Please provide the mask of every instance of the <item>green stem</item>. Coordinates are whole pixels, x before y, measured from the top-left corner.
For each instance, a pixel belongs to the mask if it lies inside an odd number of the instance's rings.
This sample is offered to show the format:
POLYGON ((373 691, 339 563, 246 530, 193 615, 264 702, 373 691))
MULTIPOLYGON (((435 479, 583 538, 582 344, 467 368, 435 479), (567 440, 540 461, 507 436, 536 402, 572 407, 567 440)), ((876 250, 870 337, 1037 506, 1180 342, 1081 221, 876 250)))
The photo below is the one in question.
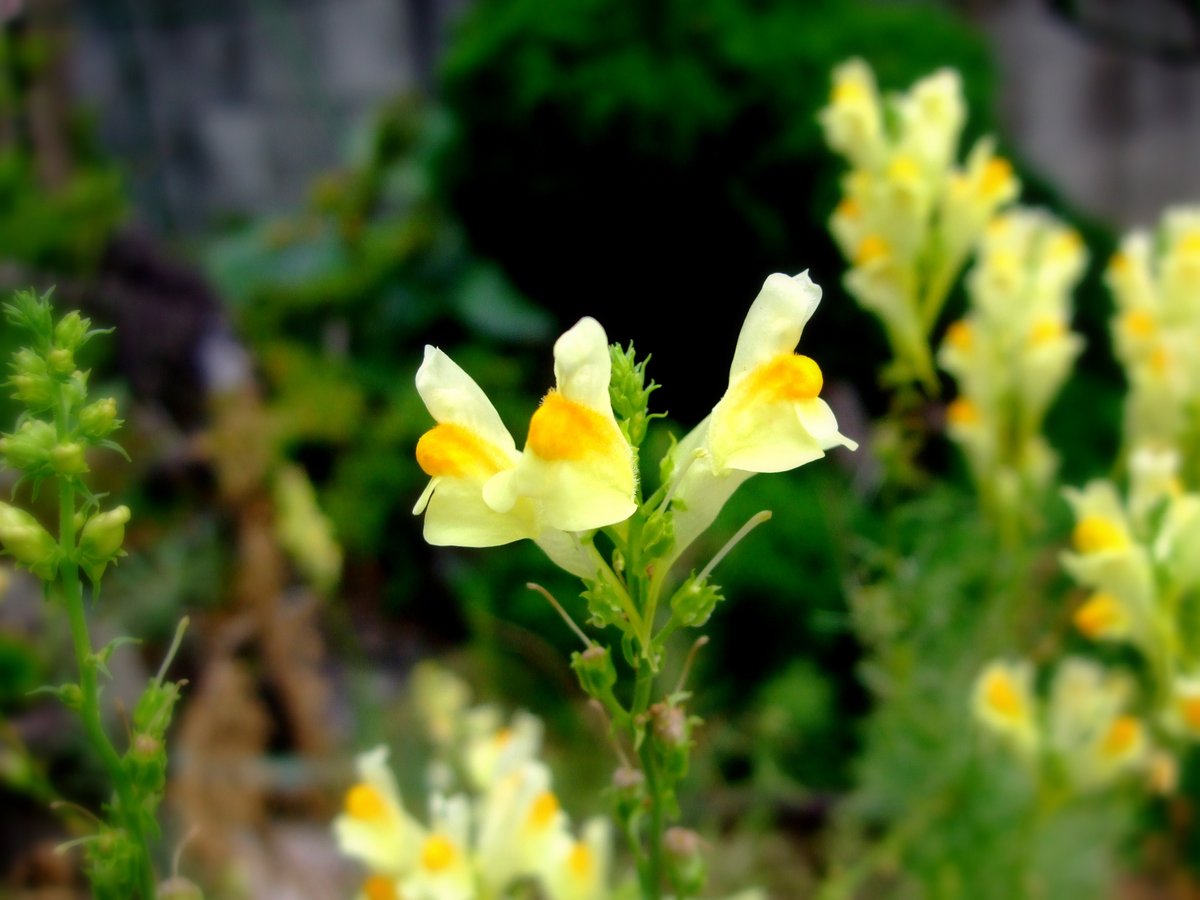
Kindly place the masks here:
POLYGON ((645 721, 652 697, 655 675, 649 658, 639 659, 630 719, 633 736, 645 781, 646 795, 649 801, 649 828, 641 847, 637 847, 637 866, 642 900, 658 900, 662 897, 663 867, 662 846, 665 814, 651 734, 643 733, 639 742, 635 731, 639 728, 649 728, 645 721))
MULTIPOLYGON (((113 783, 118 799, 118 817, 140 850, 138 879, 142 900, 153 900, 157 893, 157 883, 146 837, 135 803, 133 787, 120 757, 105 732, 101 716, 96 660, 88 629, 75 551, 76 541, 75 516, 75 488, 69 478, 58 478, 59 506, 59 541, 63 556, 59 569, 60 596, 67 613, 80 680, 82 699, 79 713, 88 739, 100 757, 113 783)), ((68 414, 65 403, 60 403, 56 422, 60 440, 65 440, 68 426, 68 414)))
POLYGON ((645 777, 647 794, 650 802, 650 823, 645 861, 646 876, 642 881, 643 900, 660 900, 662 893, 663 867, 663 836, 665 820, 665 812, 663 804, 663 792, 659 784, 656 762, 654 758, 652 740, 644 740, 639 751, 645 777))

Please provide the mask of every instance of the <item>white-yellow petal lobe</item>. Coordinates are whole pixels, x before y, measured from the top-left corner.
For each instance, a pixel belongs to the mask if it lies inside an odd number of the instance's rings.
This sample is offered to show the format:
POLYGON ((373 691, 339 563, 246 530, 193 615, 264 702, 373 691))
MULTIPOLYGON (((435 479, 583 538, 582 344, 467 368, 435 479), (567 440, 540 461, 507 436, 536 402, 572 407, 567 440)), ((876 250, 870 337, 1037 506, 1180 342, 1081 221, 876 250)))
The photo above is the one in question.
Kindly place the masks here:
POLYGON ((498 512, 487 504, 481 485, 471 480, 447 478, 435 479, 431 483, 432 491, 425 507, 424 536, 428 543, 435 546, 483 547, 497 546, 535 536, 536 522, 535 513, 528 501, 516 501, 503 512, 498 512))
POLYGON ((492 403, 476 382, 440 349, 427 345, 422 363, 416 375, 417 390, 433 418, 440 424, 459 426, 474 435, 481 441, 498 449, 501 453, 514 460, 516 452, 515 443, 492 403))
POLYGON ((487 496, 499 509, 516 497, 528 498, 537 505, 541 527, 567 531, 591 530, 622 521, 634 513, 636 480, 632 451, 613 415, 609 394, 611 366, 605 330, 593 319, 585 318, 555 342, 556 388, 548 393, 531 419, 525 450, 511 480, 501 480, 487 496))
POLYGON ((558 338, 554 346, 555 372, 558 392, 568 399, 603 414, 612 415, 609 388, 611 377, 611 363, 606 332, 596 319, 586 317, 558 338))
POLYGON ((387 748, 379 747, 357 758, 358 781, 345 793, 343 812, 332 822, 335 837, 342 852, 364 862, 374 871, 400 877, 410 870, 415 861, 418 845, 424 833, 421 827, 403 808, 393 775, 387 766, 387 748))
POLYGON ((839 434, 831 409, 817 397, 823 385, 823 376, 817 364, 808 357, 788 352, 764 362, 733 382, 725 395, 712 412, 707 437, 707 449, 712 457, 714 471, 718 473, 731 469, 761 473, 786 471, 819 458, 831 447, 841 445, 855 447, 854 443, 839 434))
POLYGON ((818 305, 822 295, 821 288, 813 282, 806 271, 792 277, 778 273, 769 276, 748 312, 740 333, 730 372, 730 384, 767 361, 786 353, 791 353, 798 344, 805 326, 818 305))

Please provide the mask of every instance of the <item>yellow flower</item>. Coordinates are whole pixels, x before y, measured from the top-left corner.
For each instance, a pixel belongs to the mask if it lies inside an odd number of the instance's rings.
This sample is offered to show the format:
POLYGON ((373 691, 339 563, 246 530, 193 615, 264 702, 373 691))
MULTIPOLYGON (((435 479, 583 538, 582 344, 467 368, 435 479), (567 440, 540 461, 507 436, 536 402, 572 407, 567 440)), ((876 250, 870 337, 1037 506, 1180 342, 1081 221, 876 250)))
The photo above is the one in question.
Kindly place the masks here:
POLYGON ((976 679, 973 702, 974 713, 980 722, 993 731, 1011 741, 1021 750, 1031 750, 1036 744, 1038 738, 1033 697, 1031 692, 1032 670, 1028 662, 1023 661, 1014 663, 996 660, 988 664, 976 679))
POLYGON ((1135 539, 1127 513, 1113 483, 1097 479, 1081 490, 1068 489, 1065 493, 1075 515, 1076 523, 1071 536, 1072 551, 1062 554, 1062 565, 1076 581, 1096 592, 1110 595, 1118 600, 1132 622, 1142 620, 1152 607, 1155 590, 1149 551, 1135 539))
POLYGON ((416 450, 418 463, 431 480, 413 510, 415 514, 425 513, 424 535, 429 544, 474 547, 494 546, 537 536, 536 511, 531 503, 514 503, 500 512, 484 500, 484 486, 497 475, 514 469, 520 458, 512 438, 489 399, 475 381, 439 349, 427 345, 424 360, 416 376, 417 389, 437 424, 420 438, 416 450))
POLYGON ((544 876, 550 895, 558 900, 601 900, 610 896, 608 885, 608 873, 611 862, 611 832, 607 822, 599 818, 590 820, 584 825, 581 837, 577 839, 564 833, 549 855, 544 876))
POLYGON ((858 444, 839 433, 833 411, 819 396, 823 386, 823 375, 816 361, 794 352, 806 324, 820 300, 821 292, 805 272, 793 277, 771 274, 748 312, 737 342, 727 391, 707 418, 679 443, 674 454, 674 475, 679 481, 674 495, 683 502, 675 516, 676 554, 710 524, 733 491, 751 474, 787 471, 824 456, 825 450, 842 445, 855 450, 858 444))
POLYGON ((498 778, 486 791, 478 808, 478 850, 476 855, 479 872, 486 883, 502 888, 514 879, 537 876, 542 873, 551 850, 566 832, 566 819, 557 797, 550 788, 550 775, 544 764, 535 760, 529 760, 498 778))
POLYGON ((478 894, 473 873, 469 836, 471 810, 466 796, 447 798, 434 796, 431 801, 431 829, 420 842, 416 864, 410 877, 404 883, 406 893, 429 900, 468 900, 478 894))
POLYGON ((778 274, 769 277, 747 315, 737 343, 727 391, 708 418, 705 445, 713 472, 719 474, 734 470, 765 473, 786 471, 821 457, 827 449, 841 445, 854 449, 857 445, 838 432, 836 420, 828 405, 819 396, 823 386, 823 374, 814 359, 794 353, 805 325, 820 301, 821 292, 806 273, 791 278, 778 274))
POLYGON ((1120 600, 1111 594, 1103 592, 1095 592, 1074 613, 1072 620, 1077 629, 1086 637, 1093 640, 1116 639, 1127 636, 1130 628, 1130 618, 1127 610, 1120 600))
POLYGON ((424 828, 403 809, 393 775, 387 765, 387 748, 379 747, 359 756, 356 761, 358 781, 346 792, 343 811, 332 823, 335 837, 342 852, 363 862, 374 872, 397 877, 404 877, 415 866, 424 828))
POLYGON ((396 880, 381 875, 374 875, 367 878, 363 885, 360 896, 361 900, 401 900, 401 894, 396 880))
POLYGON ((505 514, 527 499, 536 503, 539 522, 546 528, 569 532, 585 531, 621 522, 634 513, 636 480, 632 450, 623 436, 613 414, 609 394, 611 367, 607 337, 597 320, 586 317, 559 338, 554 347, 556 387, 548 393, 530 423, 525 449, 515 466, 492 479, 485 488, 485 497, 491 508, 505 514))
POLYGON ((1178 677, 1174 685, 1174 699, 1173 720, 1186 736, 1194 740, 1200 740, 1200 678, 1194 677, 1178 677))
POLYGON ((872 71, 862 60, 853 59, 837 67, 834 72, 829 104, 818 115, 829 145, 857 165, 870 167, 883 155, 885 148, 883 112, 872 71))
POLYGON ((549 393, 531 420, 525 453, 520 453, 491 402, 477 384, 442 351, 428 346, 417 379, 417 388, 437 425, 421 437, 416 450, 418 463, 432 479, 414 508, 414 514, 425 513, 424 535, 430 544, 475 547, 495 546, 526 538, 534 540, 558 566, 584 578, 594 575, 593 564, 570 532, 585 531, 624 520, 634 511, 635 479, 632 452, 615 421, 608 396, 611 367, 604 330, 592 319, 584 319, 555 342, 557 388, 549 393))

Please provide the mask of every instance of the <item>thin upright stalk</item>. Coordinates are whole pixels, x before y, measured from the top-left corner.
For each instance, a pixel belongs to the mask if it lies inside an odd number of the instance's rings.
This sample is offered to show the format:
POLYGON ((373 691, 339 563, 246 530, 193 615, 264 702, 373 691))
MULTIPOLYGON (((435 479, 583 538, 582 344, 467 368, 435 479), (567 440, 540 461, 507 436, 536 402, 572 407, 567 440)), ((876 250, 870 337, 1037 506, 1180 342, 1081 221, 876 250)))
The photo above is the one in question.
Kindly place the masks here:
MULTIPOLYGON (((118 800, 118 816, 140 849, 138 872, 139 890, 143 900, 153 900, 157 892, 157 883, 142 823, 136 809, 132 785, 119 755, 105 732, 100 712, 100 693, 97 677, 97 663, 88 629, 77 562, 74 553, 76 542, 75 512, 76 490, 69 478, 58 478, 59 510, 59 543, 63 552, 58 572, 58 594, 67 613, 80 680, 81 704, 79 712, 88 740, 100 757, 112 781, 118 800)), ((56 425, 60 439, 65 439, 69 427, 66 403, 61 401, 56 410, 56 425)))

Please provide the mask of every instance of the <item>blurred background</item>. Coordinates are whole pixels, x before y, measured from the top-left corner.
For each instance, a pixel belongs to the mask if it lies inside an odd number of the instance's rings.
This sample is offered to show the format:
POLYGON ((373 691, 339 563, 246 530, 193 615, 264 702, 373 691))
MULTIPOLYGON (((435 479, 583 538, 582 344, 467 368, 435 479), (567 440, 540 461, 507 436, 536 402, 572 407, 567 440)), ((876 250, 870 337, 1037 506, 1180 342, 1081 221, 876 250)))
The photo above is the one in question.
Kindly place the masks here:
MULTIPOLYGON (((186 843, 182 869, 219 885, 213 896, 347 897, 353 871, 339 859, 326 830, 356 751, 387 740, 417 786, 421 748, 404 701, 406 676, 417 661, 437 656, 468 677, 479 696, 544 716, 559 783, 580 813, 603 811, 604 762, 577 750, 598 740, 566 663, 572 635, 524 582, 538 580, 566 599, 575 591, 530 545, 495 553, 427 548, 410 509, 425 484, 411 451, 430 422, 411 384, 424 343, 439 344, 479 380, 514 429, 551 382, 551 340, 585 313, 646 354, 676 436, 701 418, 720 395, 741 316, 769 272, 810 270, 826 295, 805 342, 823 366, 844 431, 860 440, 887 402, 875 376, 887 353, 876 323, 840 290, 843 264, 825 228, 840 171, 816 127, 834 65, 855 54, 870 61, 885 88, 900 88, 942 65, 961 71, 970 107, 968 138, 993 131, 1018 168, 1029 200, 1050 206, 1082 230, 1096 258, 1078 300, 1078 325, 1090 341, 1077 380, 1051 424, 1070 484, 1104 469, 1117 444, 1120 384, 1104 335, 1109 306, 1098 274, 1121 229, 1152 223, 1166 205, 1200 199, 1200 8, 1189 0, 971 0, 955 3, 775 0, 0 0, 0 288, 43 287, 117 332, 98 349, 92 379, 122 399, 131 463, 97 463, 97 484, 134 509, 129 552, 93 609, 99 634, 137 633, 145 643, 124 655, 111 695, 130 696, 186 612, 193 622, 178 665, 190 682, 175 730, 167 844, 186 843)), ((705 728, 688 813, 725 842, 714 884, 732 888, 770 869, 772 897, 803 897, 828 865, 831 815, 852 784, 871 701, 858 676, 862 653, 846 602, 856 535, 894 527, 876 515, 869 453, 745 486, 711 537, 713 550, 752 513, 769 505, 778 515, 721 568, 726 595, 696 675, 705 728)), ((31 582, 10 573, 0 618, 0 896, 74 896, 81 887, 71 858, 51 852, 71 831, 47 804, 58 796, 95 807, 101 781, 67 712, 28 691, 69 671, 68 637, 31 582)), ((929 466, 965 484, 946 447, 931 447, 929 466)))

